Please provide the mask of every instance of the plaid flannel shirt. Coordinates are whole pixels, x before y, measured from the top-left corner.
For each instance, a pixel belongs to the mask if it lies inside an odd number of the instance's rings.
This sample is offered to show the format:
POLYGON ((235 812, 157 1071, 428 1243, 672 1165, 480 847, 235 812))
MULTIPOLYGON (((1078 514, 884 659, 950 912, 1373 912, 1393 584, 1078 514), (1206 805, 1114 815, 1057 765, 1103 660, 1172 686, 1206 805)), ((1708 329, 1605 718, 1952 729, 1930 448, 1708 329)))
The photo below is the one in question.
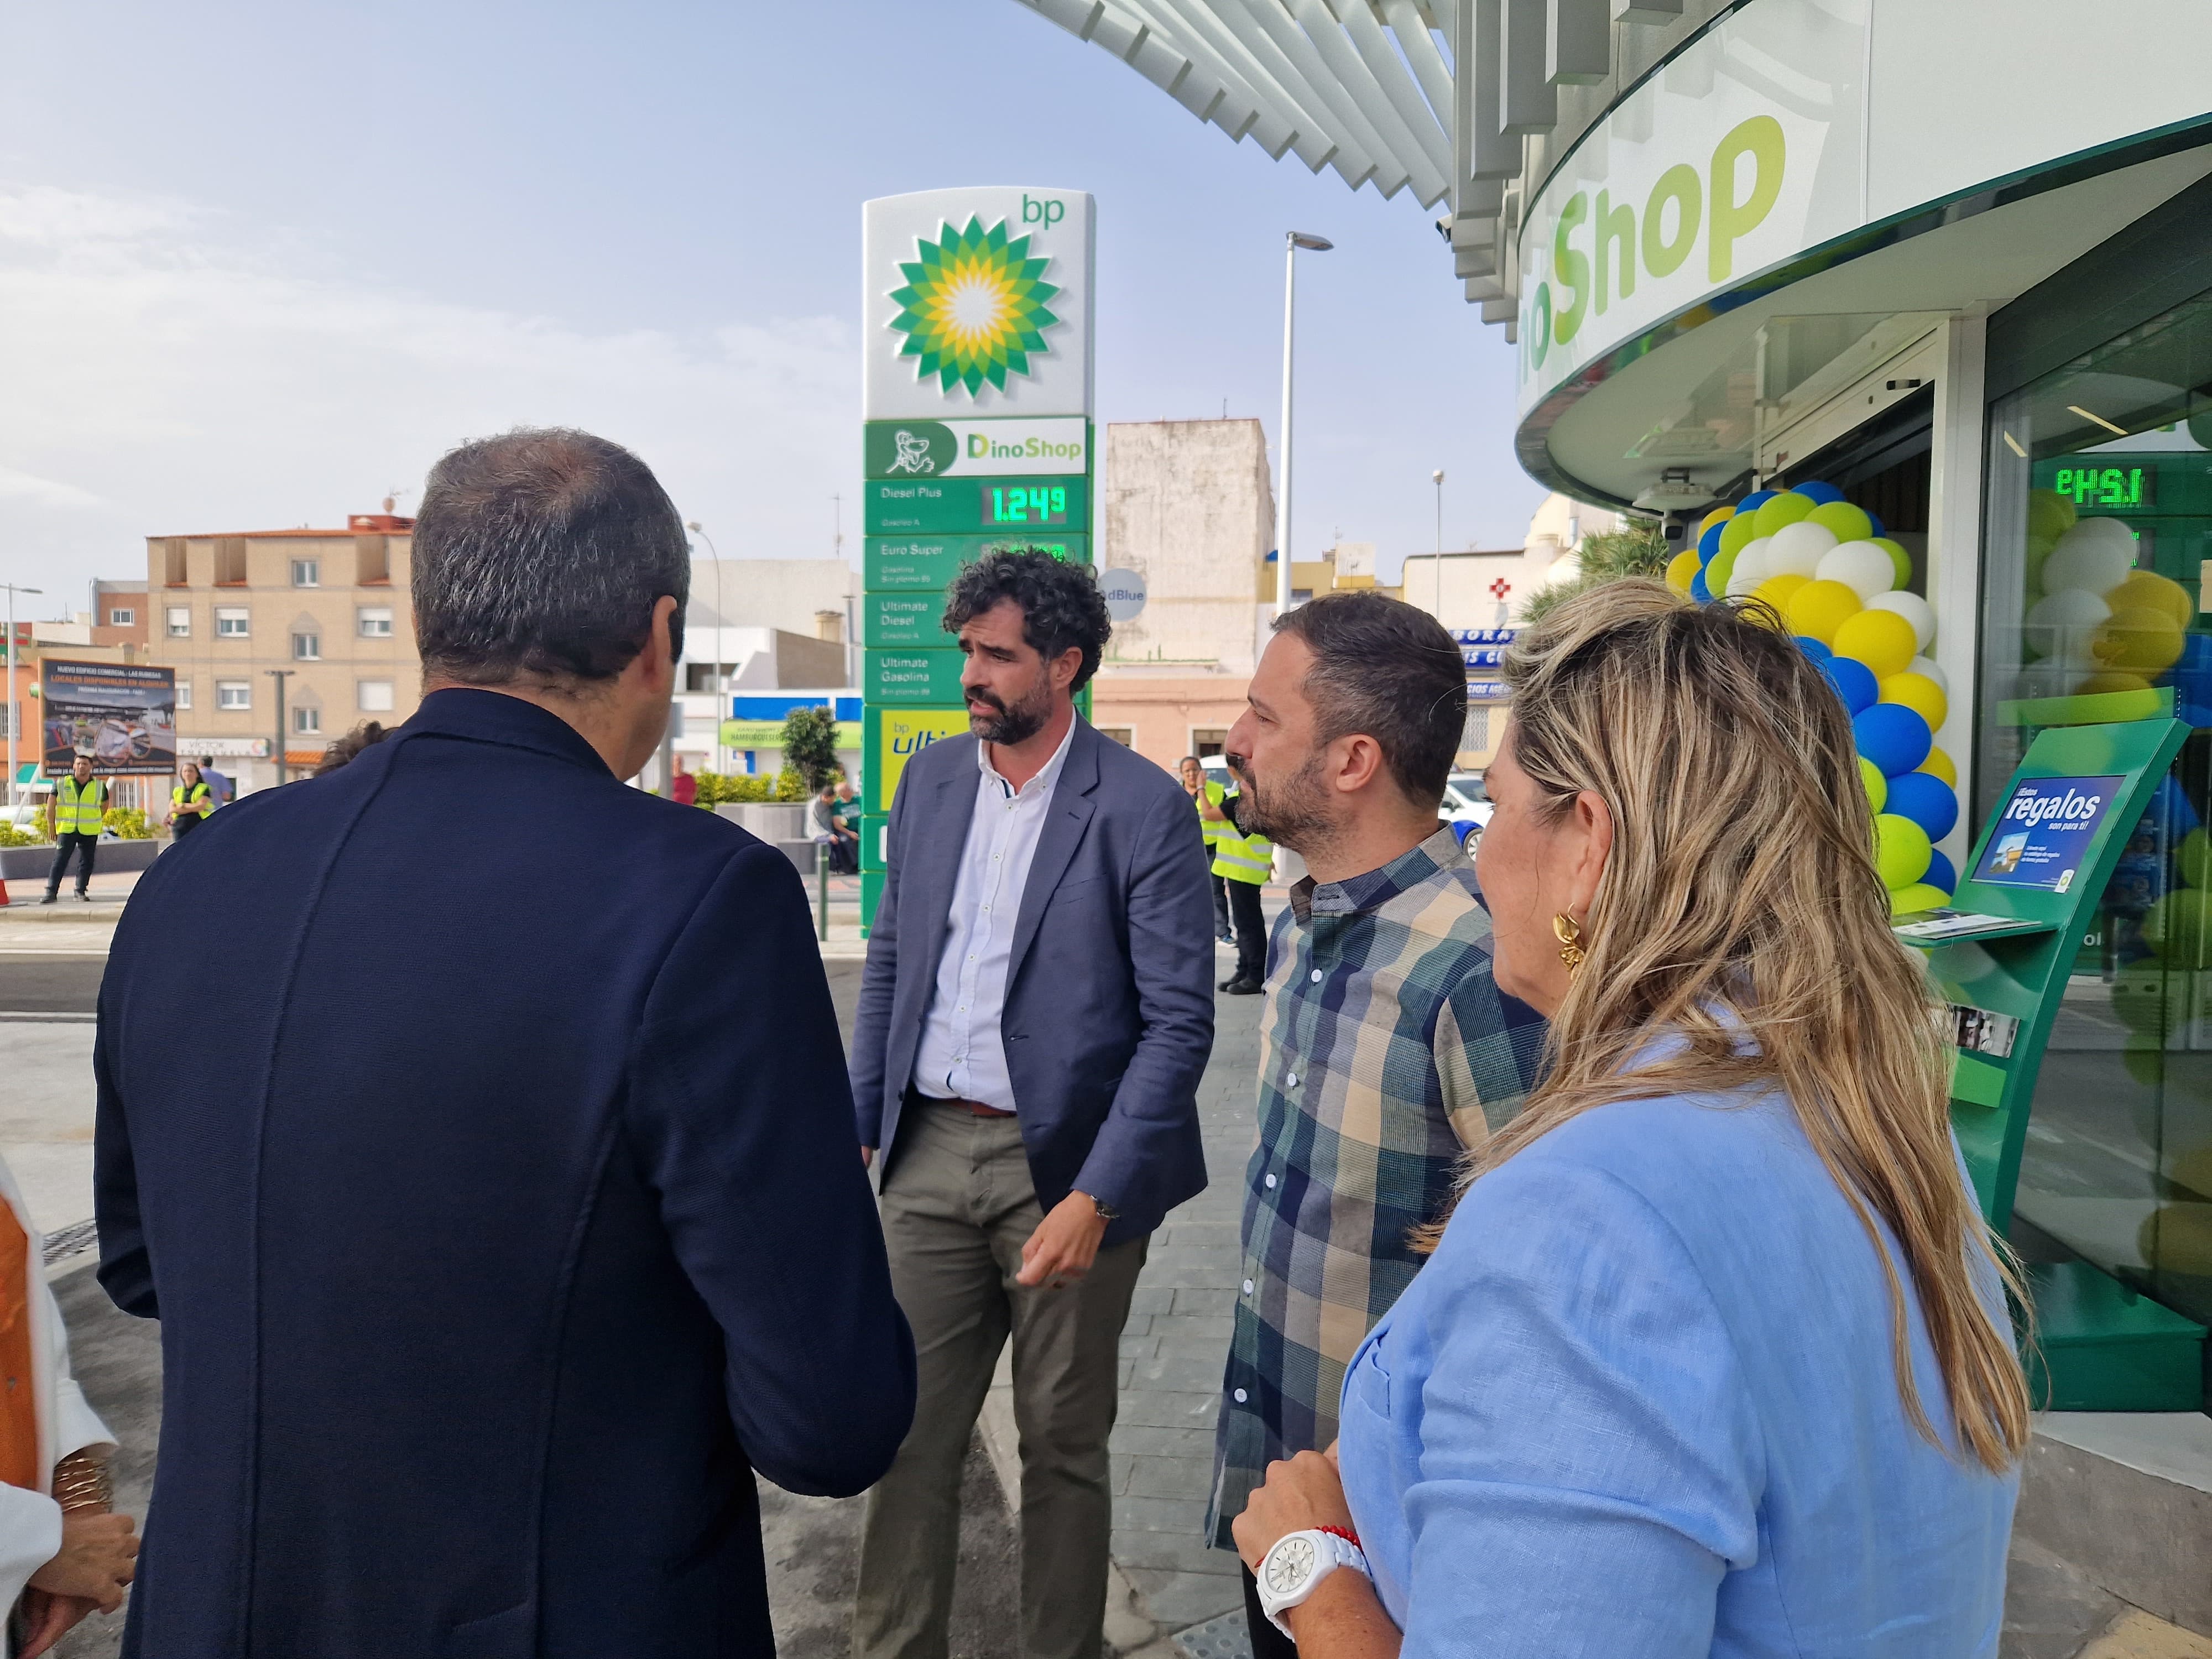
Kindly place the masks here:
POLYGON ((1259 1139, 1246 1171, 1239 1291, 1218 1423, 1207 1533, 1217 1547, 1231 1547, 1230 1527, 1271 1462, 1334 1441, 1344 1373, 1366 1334, 1405 1290, 1421 1262, 1407 1241, 1410 1229, 1443 1212, 1461 1155, 1512 1118, 1534 1084, 1545 1026, 1534 1011, 1495 988, 1488 918, 1479 900, 1474 866, 1448 826, 1388 866, 1341 883, 1298 883, 1271 939, 1259 1081, 1259 1139))

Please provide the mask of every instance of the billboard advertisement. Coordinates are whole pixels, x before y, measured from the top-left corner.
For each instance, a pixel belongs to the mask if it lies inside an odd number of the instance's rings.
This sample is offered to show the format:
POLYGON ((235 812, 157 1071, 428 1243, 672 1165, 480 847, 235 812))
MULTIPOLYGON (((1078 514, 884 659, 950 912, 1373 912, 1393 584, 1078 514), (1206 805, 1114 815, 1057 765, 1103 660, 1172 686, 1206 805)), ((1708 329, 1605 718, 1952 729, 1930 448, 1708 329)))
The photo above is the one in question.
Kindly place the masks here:
POLYGON ((47 659, 41 665, 40 703, 43 738, 42 775, 50 778, 67 775, 78 756, 89 757, 99 776, 170 775, 177 768, 174 670, 150 665, 47 659))

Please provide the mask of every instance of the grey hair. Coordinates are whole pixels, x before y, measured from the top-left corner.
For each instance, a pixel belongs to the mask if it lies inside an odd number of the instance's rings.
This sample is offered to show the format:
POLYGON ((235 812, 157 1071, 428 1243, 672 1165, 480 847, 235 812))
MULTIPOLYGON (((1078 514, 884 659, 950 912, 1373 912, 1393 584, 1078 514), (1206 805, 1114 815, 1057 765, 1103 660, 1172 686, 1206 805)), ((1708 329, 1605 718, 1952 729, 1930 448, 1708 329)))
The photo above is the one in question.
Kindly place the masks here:
POLYGON ((671 623, 671 653, 680 655, 690 550, 674 506, 649 469, 627 449, 591 434, 564 428, 522 429, 462 445, 441 459, 429 473, 413 533, 410 586, 420 654, 426 674, 473 684, 501 685, 526 678, 556 682, 597 682, 617 676, 646 647, 656 603, 665 595, 678 602, 671 623))

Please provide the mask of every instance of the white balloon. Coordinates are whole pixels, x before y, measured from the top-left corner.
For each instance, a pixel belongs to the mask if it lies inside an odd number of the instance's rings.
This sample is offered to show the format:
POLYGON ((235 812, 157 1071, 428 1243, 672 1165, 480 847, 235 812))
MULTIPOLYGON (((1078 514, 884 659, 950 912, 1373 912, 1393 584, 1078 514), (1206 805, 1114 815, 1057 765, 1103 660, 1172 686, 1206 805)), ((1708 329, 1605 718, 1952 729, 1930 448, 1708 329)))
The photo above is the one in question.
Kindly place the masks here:
POLYGON ((1748 596, 1767 579, 1756 571, 1747 571, 1743 568, 1743 562, 1740 557, 1736 566, 1732 571, 1726 589, 1726 595, 1732 597, 1748 596))
POLYGON ((1911 660, 1906 672, 1921 675, 1934 682, 1948 697, 1949 689, 1948 677, 1942 669, 1932 659, 1924 656, 1917 656, 1911 660))
POLYGON ((1823 526, 1802 520, 1780 529, 1771 538, 1762 563, 1767 575, 1794 574, 1813 577, 1823 557, 1837 545, 1837 537, 1823 526))
POLYGON ((1765 559, 1772 538, 1759 537, 1746 543, 1739 550, 1732 569, 1729 592, 1736 592, 1735 583, 1736 576, 1750 572, 1756 581, 1778 573, 1765 568, 1765 559))
POLYGON ((2102 517, 2082 519, 2060 538, 2043 563, 2039 580, 2047 596, 2071 587, 2100 595, 2124 580, 2134 567, 2137 546, 2134 536, 2120 520, 2102 517))
POLYGON ((1887 610, 1905 617, 1913 627, 1918 650, 1924 653, 1934 641, 1936 623, 1934 609, 1924 598, 1904 591, 1878 592, 1866 600, 1869 608, 1887 610))
POLYGON ((1818 563, 1815 574, 1819 579, 1842 582, 1866 602, 1893 587, 1896 577, 1895 567, 1887 551, 1867 539, 1834 546, 1818 563))
POLYGON ((2112 615, 2110 607, 2100 595, 2077 587, 2064 587, 2048 595, 2030 608, 2022 623, 2025 643, 2041 658, 2081 661, 2085 667, 2095 666, 2095 659, 2089 653, 2090 635, 2112 615))

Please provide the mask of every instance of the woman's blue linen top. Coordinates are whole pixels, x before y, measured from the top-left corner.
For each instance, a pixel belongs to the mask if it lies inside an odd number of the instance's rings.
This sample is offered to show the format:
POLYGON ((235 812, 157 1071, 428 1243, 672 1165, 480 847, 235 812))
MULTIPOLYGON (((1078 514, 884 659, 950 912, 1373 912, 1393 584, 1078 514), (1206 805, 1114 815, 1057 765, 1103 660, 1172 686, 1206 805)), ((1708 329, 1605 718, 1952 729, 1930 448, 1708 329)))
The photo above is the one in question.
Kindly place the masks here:
MULTIPOLYGON (((1586 1111, 1474 1184, 1437 1250, 1358 1352, 1344 1384, 1340 1456, 1346 1489, 1386 1608, 1405 1632, 1404 1659, 1449 1655, 1494 1659, 1766 1659, 1770 1656, 1968 1659, 1997 1653, 2015 1480, 1932 1446, 1907 1419, 1895 1382, 1890 1298, 1874 1247, 1780 1094, 1771 1092, 1624 1101, 1586 1111)), ((1907 1298, 1914 1368, 1925 1413, 1948 1440, 1948 1403, 1901 1256, 1889 1243, 1907 1298)), ((2002 1316, 1994 1273, 1985 1273, 1984 1307, 2002 1316)))

